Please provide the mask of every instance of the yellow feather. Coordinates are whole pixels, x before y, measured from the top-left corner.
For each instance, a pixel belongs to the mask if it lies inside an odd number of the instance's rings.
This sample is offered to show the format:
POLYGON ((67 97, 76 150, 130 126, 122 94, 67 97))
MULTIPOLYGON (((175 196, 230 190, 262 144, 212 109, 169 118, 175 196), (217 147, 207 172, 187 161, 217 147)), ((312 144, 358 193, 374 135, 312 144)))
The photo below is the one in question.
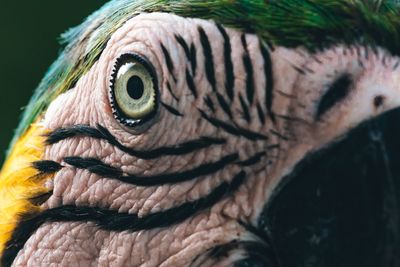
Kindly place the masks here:
POLYGON ((25 213, 40 212, 40 207, 31 203, 30 199, 45 193, 49 191, 44 186, 45 181, 51 176, 39 173, 36 169, 32 167, 32 163, 42 159, 44 154, 45 144, 44 145, 46 130, 40 124, 34 123, 30 127, 26 132, 15 144, 8 158, 3 166, 0 176, 0 253, 4 250, 6 244, 10 239, 15 228, 21 218, 20 216, 25 213))

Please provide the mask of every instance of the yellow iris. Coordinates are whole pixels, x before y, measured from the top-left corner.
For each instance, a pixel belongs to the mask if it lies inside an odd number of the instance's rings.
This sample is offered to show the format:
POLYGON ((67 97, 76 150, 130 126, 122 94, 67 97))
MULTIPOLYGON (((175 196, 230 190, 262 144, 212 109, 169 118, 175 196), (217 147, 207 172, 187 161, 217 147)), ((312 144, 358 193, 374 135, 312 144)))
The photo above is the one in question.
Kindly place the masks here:
POLYGON ((125 63, 119 68, 115 78, 114 89, 115 101, 121 111, 129 118, 135 120, 139 120, 145 117, 154 111, 156 107, 156 92, 152 76, 144 66, 138 61, 133 60, 125 63))

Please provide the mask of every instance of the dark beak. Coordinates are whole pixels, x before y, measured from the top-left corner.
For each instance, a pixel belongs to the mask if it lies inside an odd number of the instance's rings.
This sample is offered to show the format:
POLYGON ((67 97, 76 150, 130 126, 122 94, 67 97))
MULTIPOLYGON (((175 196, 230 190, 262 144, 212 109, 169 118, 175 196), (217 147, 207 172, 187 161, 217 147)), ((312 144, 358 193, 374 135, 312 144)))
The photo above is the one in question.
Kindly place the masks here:
POLYGON ((400 266, 400 109, 395 109, 363 123, 348 133, 345 137, 323 149, 304 158, 289 176, 285 177, 283 182, 265 208, 259 222, 262 229, 270 235, 274 248, 279 259, 279 266, 335 267, 346 266, 356 267, 375 266, 400 266))

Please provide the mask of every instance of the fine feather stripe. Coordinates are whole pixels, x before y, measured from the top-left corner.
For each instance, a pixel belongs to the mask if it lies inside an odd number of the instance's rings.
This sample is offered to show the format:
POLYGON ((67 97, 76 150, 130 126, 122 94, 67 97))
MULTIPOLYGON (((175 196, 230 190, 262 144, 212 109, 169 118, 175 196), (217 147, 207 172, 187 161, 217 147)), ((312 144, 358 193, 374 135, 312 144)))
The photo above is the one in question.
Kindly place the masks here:
POLYGON ((285 141, 288 141, 289 139, 289 138, 278 132, 272 129, 271 128, 270 132, 273 136, 274 135, 279 138, 285 141))
POLYGON ((168 111, 172 114, 179 117, 183 117, 184 115, 179 111, 175 108, 163 102, 161 102, 161 105, 168 111))
POLYGON ((272 109, 273 101, 273 80, 272 65, 272 61, 269 52, 261 42, 259 44, 261 52, 264 62, 264 72, 266 85, 265 86, 265 102, 267 113, 270 118, 274 123, 275 121, 275 116, 272 109))
POLYGON ((153 186, 178 183, 195 179, 199 177, 209 175, 221 170, 227 166, 233 164, 238 158, 238 153, 223 156, 220 160, 213 162, 207 162, 192 169, 179 172, 160 174, 149 176, 140 176, 132 174, 124 174, 122 170, 103 163, 101 160, 92 158, 70 157, 64 158, 64 161, 68 164, 77 168, 85 169, 92 173, 109 178, 115 179, 125 183, 141 186, 153 186))
POLYGON ((217 100, 222 109, 227 116, 232 120, 233 118, 232 112, 230 108, 230 106, 223 96, 220 93, 216 92, 217 100))
POLYGON ((254 82, 253 67, 249 54, 247 46, 246 36, 243 34, 241 37, 242 44, 244 51, 244 53, 242 59, 246 74, 246 94, 248 102, 251 105, 253 103, 254 97, 254 82))
POLYGON ((200 36, 200 41, 203 49, 205 66, 207 80, 208 80, 214 92, 216 91, 216 82, 214 66, 212 49, 207 35, 202 27, 198 27, 198 31, 200 36))
POLYGON ((192 42, 190 49, 190 59, 192 70, 192 72, 193 78, 196 74, 197 64, 196 49, 194 44, 192 42))
POLYGON ((40 160, 32 163, 32 166, 41 173, 45 174, 49 174, 58 172, 62 167, 60 164, 54 161, 48 160, 40 160))
POLYGON ((63 140, 75 137, 82 136, 90 137, 107 141, 110 144, 116 147, 122 151, 132 156, 143 159, 152 159, 170 155, 182 155, 187 154, 216 145, 222 145, 226 143, 225 139, 204 136, 197 139, 175 145, 146 150, 135 150, 123 145, 104 127, 98 124, 96 129, 87 125, 76 125, 66 128, 60 128, 53 131, 47 135, 47 139, 46 141, 49 145, 57 143, 63 140))
POLYGON ((268 137, 262 134, 254 132, 250 130, 246 129, 236 126, 234 126, 218 119, 210 117, 203 111, 199 109, 199 111, 202 117, 206 120, 212 125, 217 128, 219 128, 232 135, 239 137, 241 136, 252 141, 263 140, 269 139, 268 138, 268 137))
POLYGON ((48 145, 52 145, 57 143, 63 140, 71 138, 80 136, 84 136, 99 139, 105 139, 106 137, 99 129, 91 127, 87 125, 72 125, 74 126, 63 128, 59 128, 54 130, 47 135, 46 142, 48 145))
POLYGON ((206 196, 197 200, 185 203, 177 207, 171 208, 164 211, 153 213, 140 218, 137 214, 121 213, 117 211, 94 207, 79 207, 72 205, 63 206, 46 210, 36 215, 28 214, 20 221, 10 240, 7 244, 1 259, 1 265, 5 267, 11 266, 17 254, 24 246, 29 237, 42 225, 47 222, 94 222, 101 230, 115 231, 119 232, 124 231, 136 232, 137 231, 165 227, 179 223, 196 214, 211 207, 223 199, 237 191, 244 181, 247 174, 243 171, 239 171, 233 178, 231 182, 224 182, 214 189, 206 196))
POLYGON ((347 97, 350 92, 351 87, 353 82, 351 77, 349 73, 344 73, 337 78, 329 87, 328 89, 321 98, 320 102, 319 102, 317 107, 317 111, 315 115, 315 119, 318 120, 328 111, 337 104, 342 101, 347 97))
POLYGON ((257 102, 256 109, 257 107, 257 112, 260 123, 263 125, 265 124, 265 117, 264 112, 260 104, 260 103, 257 102))
POLYGON ((226 76, 225 85, 226 92, 230 100, 233 101, 234 97, 234 90, 233 92, 234 86, 234 67, 232 61, 232 51, 230 39, 224 27, 217 23, 217 27, 221 34, 224 40, 224 63, 226 76))
POLYGON ((332 1, 318 1, 318 4, 313 4, 309 1, 288 0, 284 1, 245 1, 245 7, 237 1, 217 1, 213 4, 202 4, 202 1, 190 0, 180 2, 174 1, 170 2, 155 0, 142 1, 120 0, 111 5, 107 5, 97 13, 89 18, 80 26, 75 28, 64 35, 63 40, 67 47, 46 75, 26 109, 16 132, 16 140, 43 111, 47 108, 51 101, 71 87, 72 83, 80 79, 95 63, 110 39, 117 29, 136 14, 156 12, 162 12, 174 14, 184 17, 211 20, 223 25, 258 35, 265 42, 289 48, 303 47, 307 50, 312 51, 332 46, 336 44, 359 44, 361 39, 373 47, 382 47, 394 55, 398 55, 400 50, 400 38, 397 30, 400 25, 398 1, 384 0, 386 1, 338 0, 336 4, 332 5, 332 1), (281 23, 269 23, 272 21, 284 21, 286 26, 283 32, 281 23), (315 18, 320 18, 321 22, 316 29, 315 18), (333 23, 331 14, 335 14, 335 23, 333 23))
POLYGON ((243 167, 247 166, 251 166, 259 162, 267 153, 264 151, 265 152, 261 152, 257 153, 246 160, 239 162, 238 165, 243 167))
POLYGON ((176 82, 176 78, 174 72, 174 66, 172 60, 168 51, 162 43, 160 45, 162 49, 163 55, 164 53, 165 62, 167 66, 168 70, 172 77, 175 82, 176 82))
POLYGON ((191 60, 190 50, 188 45, 182 36, 180 35, 175 34, 175 38, 178 43, 182 48, 183 49, 188 61, 190 62, 191 60))
POLYGON ((246 123, 250 123, 251 119, 249 109, 246 103, 241 94, 239 94, 239 98, 243 113, 243 118, 248 122, 246 123))
POLYGON ((197 98, 197 93, 196 86, 194 82, 193 77, 190 73, 188 69, 186 69, 186 80, 188 87, 189 91, 192 93, 195 98, 197 98))
POLYGON ((208 95, 204 97, 204 101, 206 105, 207 105, 211 112, 212 111, 214 114, 215 110, 214 104, 213 102, 209 95, 208 95))
POLYGON ((178 102, 181 100, 175 95, 175 94, 172 89, 172 88, 169 82, 167 82, 167 89, 168 91, 174 99, 178 102))
POLYGON ((50 191, 45 193, 29 198, 29 201, 34 205, 39 206, 43 204, 45 202, 53 195, 53 191, 50 191))

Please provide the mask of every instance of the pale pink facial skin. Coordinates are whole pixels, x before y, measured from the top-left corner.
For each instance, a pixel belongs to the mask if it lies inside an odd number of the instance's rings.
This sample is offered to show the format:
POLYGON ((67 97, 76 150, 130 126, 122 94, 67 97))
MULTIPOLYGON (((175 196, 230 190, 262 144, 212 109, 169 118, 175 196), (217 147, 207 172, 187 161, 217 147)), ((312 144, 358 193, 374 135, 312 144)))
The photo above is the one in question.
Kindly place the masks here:
POLYGON ((227 138, 228 144, 205 149, 183 156, 168 156, 150 160, 142 160, 128 155, 104 141, 86 137, 78 137, 62 141, 46 148, 45 159, 56 161, 65 166, 48 185, 54 194, 42 206, 47 209, 70 204, 99 207, 146 216, 205 196, 223 181, 230 181, 237 172, 243 169, 248 174, 245 182, 238 191, 219 202, 214 206, 172 227, 132 232, 111 232, 99 229, 92 223, 48 223, 41 226, 29 239, 14 261, 14 266, 188 266, 196 259, 198 266, 232 266, 233 262, 243 257, 244 252, 236 251, 224 258, 212 259, 207 257, 208 250, 232 241, 259 240, 257 236, 247 231, 238 221, 256 226, 259 214, 282 177, 306 154, 323 146, 342 135, 361 122, 399 105, 400 97, 400 77, 396 68, 397 59, 378 47, 376 53, 366 48, 337 46, 312 55, 304 50, 276 47, 271 53, 273 76, 273 111, 276 115, 275 125, 267 115, 265 125, 258 120, 256 103, 260 104, 266 115, 264 63, 260 50, 258 36, 246 34, 247 47, 254 70, 254 104, 250 106, 251 123, 243 119, 239 97, 246 95, 246 75, 242 59, 244 51, 241 39, 242 33, 232 29, 226 29, 231 41, 235 80, 235 97, 231 107, 236 125, 268 136, 267 140, 252 141, 231 135, 213 126, 200 116, 199 108, 211 115, 204 101, 205 95, 211 95, 217 108, 213 116, 227 122, 232 122, 218 105, 206 76, 203 54, 197 27, 203 27, 212 45, 218 92, 225 96, 225 71, 223 54, 223 39, 214 22, 196 19, 186 19, 170 14, 152 13, 139 15, 131 19, 115 32, 98 61, 73 89, 59 96, 47 110, 43 123, 50 130, 77 124, 104 125, 123 145, 137 149, 147 149, 180 143, 203 135, 227 138), (158 118, 150 128, 139 134, 120 124, 112 115, 108 95, 110 78, 115 61, 123 53, 137 53, 145 56, 155 66, 161 100, 181 112, 183 117, 174 116, 161 106, 158 118), (208 161, 215 161, 228 154, 238 152, 242 161, 261 151, 267 151, 267 156, 252 167, 229 166, 215 174, 179 184, 148 187, 129 185, 74 168, 63 162, 63 158, 69 156, 93 157, 127 172, 148 175, 189 169, 208 161), (331 83, 342 72, 350 73, 353 81, 349 95, 319 119, 315 119, 317 105, 331 83), (180 34, 188 44, 196 45, 197 70, 194 79, 198 94, 197 99, 191 94, 184 74, 190 66, 182 48, 175 40, 174 34, 180 34), (171 78, 160 43, 164 44, 172 59, 176 81, 171 78), (167 90, 167 81, 180 101, 176 101, 167 90), (377 106, 373 102, 378 95, 384 100, 377 106), (271 149, 274 144, 280 148, 271 149))

